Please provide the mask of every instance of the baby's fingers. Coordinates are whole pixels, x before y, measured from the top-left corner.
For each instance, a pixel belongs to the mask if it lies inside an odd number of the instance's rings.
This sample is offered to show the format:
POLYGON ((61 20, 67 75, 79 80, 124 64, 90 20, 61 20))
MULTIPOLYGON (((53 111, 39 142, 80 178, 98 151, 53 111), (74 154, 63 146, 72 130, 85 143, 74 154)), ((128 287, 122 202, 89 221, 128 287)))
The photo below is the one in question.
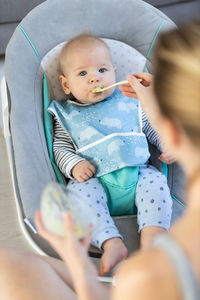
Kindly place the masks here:
POLYGON ((81 182, 83 182, 87 180, 93 176, 91 175, 90 177, 85 171, 83 174, 82 172, 78 178, 78 181, 81 182))
POLYGON ((91 163, 89 166, 89 169, 92 173, 93 176, 96 172, 96 169, 91 163))

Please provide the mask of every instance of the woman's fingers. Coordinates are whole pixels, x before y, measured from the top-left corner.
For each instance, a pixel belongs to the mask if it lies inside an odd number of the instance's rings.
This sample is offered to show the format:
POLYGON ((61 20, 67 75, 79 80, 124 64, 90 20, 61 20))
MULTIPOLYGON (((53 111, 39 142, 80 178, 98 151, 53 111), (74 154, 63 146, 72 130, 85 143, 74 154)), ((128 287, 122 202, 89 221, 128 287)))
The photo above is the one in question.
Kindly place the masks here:
POLYGON ((137 94, 135 92, 133 88, 130 84, 125 84, 127 85, 123 85, 118 87, 121 92, 122 92, 124 96, 132 98, 137 98, 137 94))
POLYGON ((136 93, 131 92, 133 93, 126 92, 122 92, 124 96, 131 98, 138 98, 136 93))
POLYGON ((145 87, 146 87, 150 86, 152 82, 152 78, 153 78, 151 74, 145 73, 141 73, 137 74, 132 74, 127 76, 127 81, 128 79, 129 83, 131 86, 136 92, 145 87))
POLYGON ((135 76, 131 75, 130 75, 126 77, 128 78, 127 79, 129 82, 134 91, 137 93, 139 89, 144 88, 143 84, 141 83, 140 82, 135 76))
POLYGON ((120 85, 117 87, 121 90, 122 89, 130 89, 131 87, 129 83, 121 85, 120 85))
POLYGON ((40 211, 36 211, 35 219, 37 230, 38 228, 38 232, 42 237, 51 242, 53 240, 60 239, 60 237, 57 238, 57 236, 53 234, 46 230, 43 224, 42 220, 41 213, 40 211))
POLYGON ((142 72, 143 73, 139 73, 128 75, 131 76, 132 76, 138 79, 142 79, 142 84, 144 84, 144 82, 148 83, 150 85, 152 82, 153 77, 152 75, 148 73, 142 72))
POLYGON ((83 245, 86 250, 88 250, 88 249, 90 245, 92 233, 93 228, 93 224, 89 224, 90 234, 82 240, 81 244, 83 245))
POLYGON ((120 91, 125 92, 133 92, 133 87, 132 89, 131 85, 127 86, 120 86, 118 87, 120 91))
MULTIPOLYGON (((63 213, 63 218, 64 224, 67 234, 68 239, 72 240, 77 239, 75 236, 75 225, 73 219, 71 215, 67 213, 63 213)), ((91 237, 93 225, 91 223, 89 226, 91 230, 89 231, 91 232, 88 236, 83 239, 82 239, 81 243, 84 247, 84 248, 88 249, 88 248, 90 244, 91 237)))
POLYGON ((136 74, 132 74, 127 76, 127 81, 128 79, 129 83, 118 87, 119 89, 123 94, 124 95, 131 98, 140 98, 140 97, 146 88, 150 86, 152 81, 152 75, 147 73, 140 73, 136 74))
POLYGON ((68 237, 70 233, 71 236, 71 234, 75 234, 75 226, 72 216, 68 213, 64 212, 63 215, 63 217, 64 227, 67 233, 68 233, 67 235, 68 237))
POLYGON ((48 233, 45 228, 42 221, 41 213, 38 209, 38 211, 36 211, 35 220, 36 226, 38 230, 38 232, 41 236, 46 237, 44 236, 48 235, 48 233))

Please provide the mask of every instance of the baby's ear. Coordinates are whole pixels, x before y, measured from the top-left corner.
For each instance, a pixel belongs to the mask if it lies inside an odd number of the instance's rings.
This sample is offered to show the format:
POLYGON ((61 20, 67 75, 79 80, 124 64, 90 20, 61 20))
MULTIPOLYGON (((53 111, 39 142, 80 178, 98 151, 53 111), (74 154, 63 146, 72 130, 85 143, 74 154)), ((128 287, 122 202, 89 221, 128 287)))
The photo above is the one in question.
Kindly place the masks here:
POLYGON ((68 86, 66 77, 64 75, 60 75, 59 78, 61 85, 65 94, 69 95, 71 92, 68 86))
POLYGON ((116 66, 115 68, 114 66, 114 72, 118 71, 117 70, 116 66))

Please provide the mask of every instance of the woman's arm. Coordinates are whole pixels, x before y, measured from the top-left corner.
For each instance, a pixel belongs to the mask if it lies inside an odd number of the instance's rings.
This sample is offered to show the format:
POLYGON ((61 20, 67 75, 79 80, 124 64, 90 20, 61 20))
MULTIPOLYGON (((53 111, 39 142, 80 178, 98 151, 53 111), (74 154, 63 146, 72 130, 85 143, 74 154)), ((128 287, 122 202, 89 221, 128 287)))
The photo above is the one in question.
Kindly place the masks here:
POLYGON ((130 75, 126 78, 129 82, 130 83, 120 86, 119 88, 125 96, 133 98, 138 98, 140 101, 141 106, 147 116, 148 119, 151 125, 154 129, 157 133, 158 132, 157 128, 159 127, 159 123, 158 120, 161 114, 160 111, 159 107, 157 104, 157 102, 153 93, 152 85, 153 81, 153 77, 151 74, 145 73, 139 73, 137 74, 130 75), (139 82, 139 77, 143 81, 139 82))
MULTIPOLYGON (((126 78, 130 83, 125 85, 119 87, 119 88, 125 96, 133 98, 139 98, 141 106, 147 117, 149 122, 154 130, 158 133, 160 128, 161 113, 153 92, 152 86, 153 84, 153 75, 146 73, 140 73, 136 74, 130 75, 126 78), (139 78, 143 80, 140 83, 139 78)), ((171 153, 165 146, 162 140, 159 140, 160 144, 159 150, 163 151, 159 158, 163 162, 169 164, 175 162, 175 158, 171 153)))
POLYGON ((174 271, 173 270, 172 265, 165 254, 160 250, 153 248, 146 251, 140 251, 133 255, 122 264, 117 271, 115 275, 115 280, 116 284, 111 291, 111 300, 120 300, 124 299, 129 300, 168 300, 170 299, 177 300, 181 299, 179 293, 179 289, 174 271))
POLYGON ((71 275, 77 295, 80 300, 109 300, 109 289, 104 285, 98 281, 97 272, 96 268, 88 257, 87 252, 90 242, 90 237, 85 238, 81 242, 76 238, 75 233, 74 224, 72 219, 70 215, 64 215, 63 218, 66 230, 66 237, 64 238, 55 235, 47 231, 44 227, 42 221, 40 212, 37 212, 36 215, 36 219, 35 219, 38 232, 42 237, 49 241, 53 248, 54 248, 64 261, 71 275))
POLYGON ((161 147, 160 137, 157 132, 153 129, 146 116, 146 115, 143 110, 141 111, 142 117, 142 130, 145 135, 150 143, 156 146, 160 151, 162 150, 161 147))

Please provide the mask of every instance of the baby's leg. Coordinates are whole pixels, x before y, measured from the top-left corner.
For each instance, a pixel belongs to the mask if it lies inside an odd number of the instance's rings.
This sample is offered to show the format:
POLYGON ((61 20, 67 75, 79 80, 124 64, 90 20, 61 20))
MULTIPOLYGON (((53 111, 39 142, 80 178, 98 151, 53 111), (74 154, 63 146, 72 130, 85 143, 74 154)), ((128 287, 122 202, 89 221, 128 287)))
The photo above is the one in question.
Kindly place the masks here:
POLYGON ((168 230, 170 226, 171 217, 172 209, 172 201, 166 177, 154 167, 149 165, 145 165, 140 167, 139 178, 136 189, 136 194, 135 203, 138 210, 137 214, 140 236, 140 242, 141 248, 145 248, 149 246, 152 240, 155 236, 168 230))
POLYGON ((82 183, 81 183, 76 180, 70 180, 67 186, 68 193, 72 192, 76 192, 80 198, 90 206, 93 210, 98 220, 97 225, 93 230, 93 233, 91 243, 95 246, 104 251, 100 261, 100 275, 103 275, 112 269, 116 264, 122 260, 127 257, 127 250, 122 240, 122 236, 121 236, 110 215, 107 205, 107 199, 106 195, 102 186, 97 178, 92 178, 82 183))

